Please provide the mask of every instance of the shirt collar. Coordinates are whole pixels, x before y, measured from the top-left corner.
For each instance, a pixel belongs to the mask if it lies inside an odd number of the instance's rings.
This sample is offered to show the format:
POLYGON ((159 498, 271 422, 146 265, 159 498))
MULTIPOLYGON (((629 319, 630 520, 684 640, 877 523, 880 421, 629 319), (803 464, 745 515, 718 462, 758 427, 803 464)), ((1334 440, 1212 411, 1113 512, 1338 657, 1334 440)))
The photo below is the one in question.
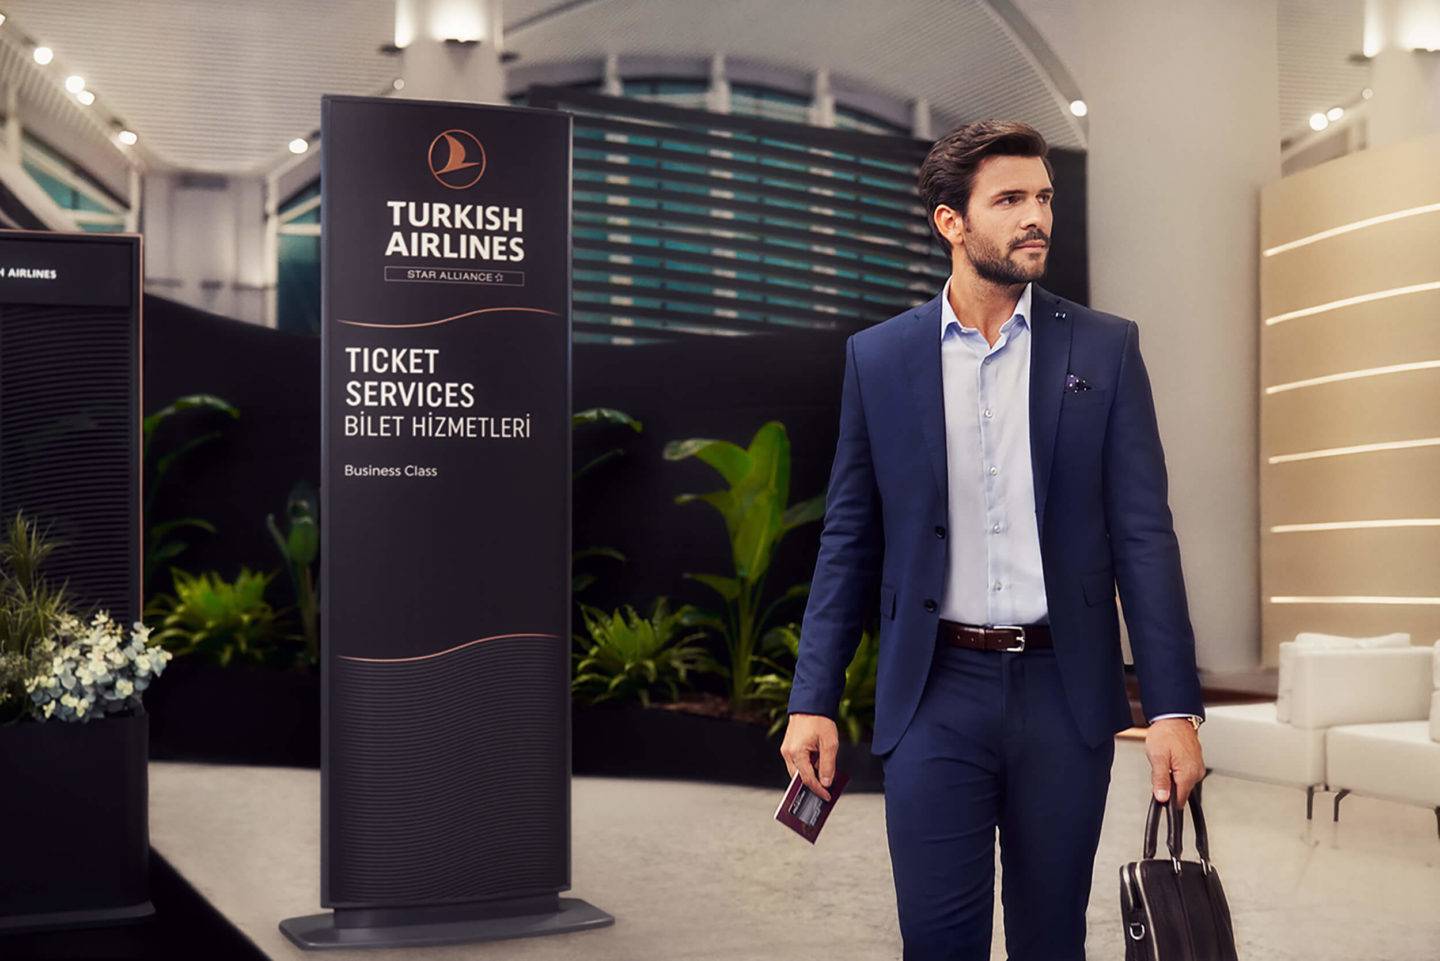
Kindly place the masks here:
MULTIPOLYGON (((951 323, 959 324, 959 320, 953 309, 949 300, 950 278, 947 279, 941 293, 941 312, 940 335, 942 341, 951 323)), ((1019 323, 1028 325, 1028 317, 1031 309, 1032 291, 1033 282, 1027 282, 1025 285, 1010 318, 1020 317, 1019 323)))

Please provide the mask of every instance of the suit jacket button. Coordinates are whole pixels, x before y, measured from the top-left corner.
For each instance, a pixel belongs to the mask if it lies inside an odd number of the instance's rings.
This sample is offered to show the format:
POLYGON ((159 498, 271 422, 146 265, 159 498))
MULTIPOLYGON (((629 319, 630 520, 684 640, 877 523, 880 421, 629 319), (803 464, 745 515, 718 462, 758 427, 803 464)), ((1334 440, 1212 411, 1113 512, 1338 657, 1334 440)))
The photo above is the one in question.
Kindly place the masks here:
POLYGON ((946 535, 946 528, 943 526, 937 525, 934 529, 936 536, 943 539, 946 535))
POLYGON ((924 607, 927 612, 934 612, 937 608, 937 603, 932 599, 926 599, 924 602, 924 607))

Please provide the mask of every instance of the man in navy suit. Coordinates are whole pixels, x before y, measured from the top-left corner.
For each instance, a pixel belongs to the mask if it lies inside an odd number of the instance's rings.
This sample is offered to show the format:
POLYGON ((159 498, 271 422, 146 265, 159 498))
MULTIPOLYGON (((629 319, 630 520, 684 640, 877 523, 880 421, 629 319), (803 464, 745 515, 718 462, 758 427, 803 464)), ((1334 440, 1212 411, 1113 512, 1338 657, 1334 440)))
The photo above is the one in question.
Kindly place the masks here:
POLYGON ((1197 732, 1204 712, 1157 418, 1135 322, 1066 301, 1041 287, 1052 229, 1052 171, 1043 137, 1024 123, 980 120, 937 140, 920 169, 919 188, 935 236, 949 252, 953 271, 939 296, 847 338, 839 429, 818 556, 803 623, 782 756, 812 790, 827 798, 839 739, 835 721, 845 677, 865 622, 878 608, 880 629, 873 749, 884 765, 886 824, 906 961, 990 959, 996 830, 1001 850, 1005 942, 1010 961, 1084 961, 1085 917, 1118 731, 1131 725, 1114 595, 1118 584, 1138 676, 1155 797, 1165 802, 1172 783, 1181 806, 1205 771, 1197 732))

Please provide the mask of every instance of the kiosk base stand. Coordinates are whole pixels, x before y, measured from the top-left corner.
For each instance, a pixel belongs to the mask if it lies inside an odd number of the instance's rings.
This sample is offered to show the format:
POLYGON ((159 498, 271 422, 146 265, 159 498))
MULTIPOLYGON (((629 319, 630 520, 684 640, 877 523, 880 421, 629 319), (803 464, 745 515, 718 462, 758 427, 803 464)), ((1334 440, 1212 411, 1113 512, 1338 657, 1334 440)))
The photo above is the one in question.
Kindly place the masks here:
POLYGON ((613 925, 613 916, 580 899, 550 895, 461 905, 409 908, 371 909, 345 909, 282 920, 278 926, 291 942, 303 949, 373 948, 418 947, 558 934, 613 925))

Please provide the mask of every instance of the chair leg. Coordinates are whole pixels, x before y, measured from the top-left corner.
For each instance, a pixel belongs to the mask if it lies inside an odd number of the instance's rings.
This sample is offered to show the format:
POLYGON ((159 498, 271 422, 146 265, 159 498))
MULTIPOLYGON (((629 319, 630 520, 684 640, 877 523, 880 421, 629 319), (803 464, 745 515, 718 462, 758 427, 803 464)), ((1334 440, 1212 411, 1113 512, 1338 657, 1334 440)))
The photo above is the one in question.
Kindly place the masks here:
POLYGON ((1333 821, 1338 823, 1339 808, 1341 800, 1350 793, 1350 789, 1341 789, 1336 795, 1334 802, 1334 806, 1333 821))
POLYGON ((1312 784, 1306 787, 1306 816, 1307 820, 1313 820, 1313 803, 1316 786, 1312 784))

